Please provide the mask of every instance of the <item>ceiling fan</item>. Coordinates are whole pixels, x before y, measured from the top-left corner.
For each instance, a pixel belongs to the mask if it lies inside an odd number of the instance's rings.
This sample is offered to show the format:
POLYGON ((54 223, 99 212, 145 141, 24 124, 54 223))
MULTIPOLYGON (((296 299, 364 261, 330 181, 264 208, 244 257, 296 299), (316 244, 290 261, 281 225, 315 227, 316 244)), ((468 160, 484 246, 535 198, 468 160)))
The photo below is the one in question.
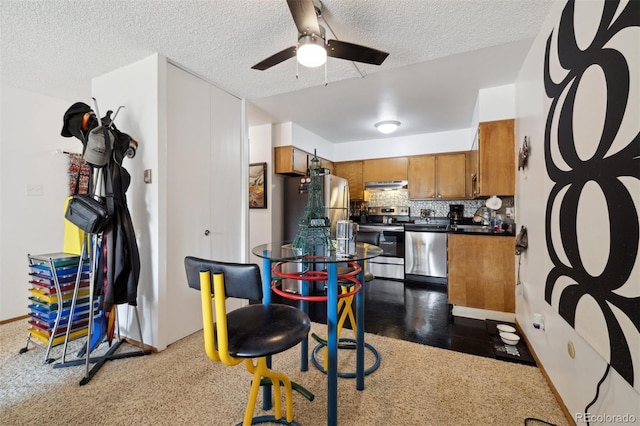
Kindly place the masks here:
POLYGON ((325 64, 327 56, 342 59, 376 65, 380 65, 389 56, 387 52, 356 44, 335 40, 326 40, 325 29, 319 24, 318 17, 321 16, 322 5, 319 0, 286 0, 298 31, 298 44, 287 48, 265 59, 252 67, 254 69, 264 71, 282 62, 295 56, 301 65, 309 67, 316 67, 325 64))

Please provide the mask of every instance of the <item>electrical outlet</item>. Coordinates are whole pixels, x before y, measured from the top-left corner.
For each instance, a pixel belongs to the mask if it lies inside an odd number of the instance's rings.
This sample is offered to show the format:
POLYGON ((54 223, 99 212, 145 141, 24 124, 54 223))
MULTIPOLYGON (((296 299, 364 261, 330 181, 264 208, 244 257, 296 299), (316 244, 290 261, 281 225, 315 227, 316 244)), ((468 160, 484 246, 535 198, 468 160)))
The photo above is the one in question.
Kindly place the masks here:
POLYGON ((43 184, 26 184, 25 187, 25 195, 28 196, 43 196, 43 184))

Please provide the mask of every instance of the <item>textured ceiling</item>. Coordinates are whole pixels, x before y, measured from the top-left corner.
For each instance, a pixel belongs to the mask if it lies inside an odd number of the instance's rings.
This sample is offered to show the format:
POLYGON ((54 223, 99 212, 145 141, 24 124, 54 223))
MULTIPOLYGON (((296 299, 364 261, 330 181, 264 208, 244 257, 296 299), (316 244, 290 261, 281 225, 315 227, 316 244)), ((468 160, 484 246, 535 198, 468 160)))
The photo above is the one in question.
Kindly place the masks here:
POLYGON ((405 114, 394 118, 409 124, 429 112, 418 109, 429 107, 440 112, 419 126, 401 125, 405 134, 461 128, 469 124, 472 106, 478 88, 512 83, 531 42, 549 11, 552 0, 323 0, 323 15, 333 32, 328 37, 372 47, 391 53, 381 66, 367 65, 331 58, 327 62, 327 87, 323 69, 300 68, 296 79, 296 60, 291 59, 266 71, 251 70, 252 65, 296 42, 297 32, 285 0, 67 1, 63 0, 29 1, 0 0, 1 62, 0 74, 4 83, 71 101, 84 100, 90 96, 90 79, 158 52, 238 97, 248 98, 279 121, 295 121, 317 134, 336 142, 379 137, 355 128, 353 122, 371 123, 390 114, 405 114), (454 104, 458 97, 467 103, 454 104))

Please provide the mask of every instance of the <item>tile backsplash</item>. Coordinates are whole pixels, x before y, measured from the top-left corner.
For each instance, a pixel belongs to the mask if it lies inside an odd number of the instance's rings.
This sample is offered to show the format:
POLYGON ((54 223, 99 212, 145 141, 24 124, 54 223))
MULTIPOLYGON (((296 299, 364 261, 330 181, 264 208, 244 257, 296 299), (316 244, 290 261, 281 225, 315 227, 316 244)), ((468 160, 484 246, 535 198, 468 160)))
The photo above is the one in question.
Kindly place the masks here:
MULTIPOLYGON (((369 200, 366 204, 371 207, 388 206, 409 206, 410 210, 411 216, 415 217, 419 216, 421 209, 430 209, 433 211, 432 216, 439 217, 446 217, 449 212, 449 204, 460 204, 464 205, 464 216, 469 217, 473 216, 477 209, 485 205, 486 199, 468 200, 449 200, 445 201, 433 200, 409 200, 407 188, 398 190, 384 191, 371 191, 369 200)), ((507 207, 514 208, 514 201, 513 197, 501 197, 502 201, 502 208, 496 212, 499 214, 504 214, 507 207)))

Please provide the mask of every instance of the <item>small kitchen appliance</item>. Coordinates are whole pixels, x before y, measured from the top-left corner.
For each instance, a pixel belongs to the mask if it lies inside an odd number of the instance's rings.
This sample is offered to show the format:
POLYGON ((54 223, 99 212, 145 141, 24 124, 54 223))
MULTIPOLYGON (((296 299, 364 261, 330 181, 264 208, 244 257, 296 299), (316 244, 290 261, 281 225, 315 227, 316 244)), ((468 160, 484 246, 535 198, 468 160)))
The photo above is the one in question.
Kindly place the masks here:
POLYGON ((462 221, 464 214, 464 205, 460 204, 450 204, 449 206, 450 210, 447 216, 450 220, 451 225, 452 224, 458 224, 462 221))

